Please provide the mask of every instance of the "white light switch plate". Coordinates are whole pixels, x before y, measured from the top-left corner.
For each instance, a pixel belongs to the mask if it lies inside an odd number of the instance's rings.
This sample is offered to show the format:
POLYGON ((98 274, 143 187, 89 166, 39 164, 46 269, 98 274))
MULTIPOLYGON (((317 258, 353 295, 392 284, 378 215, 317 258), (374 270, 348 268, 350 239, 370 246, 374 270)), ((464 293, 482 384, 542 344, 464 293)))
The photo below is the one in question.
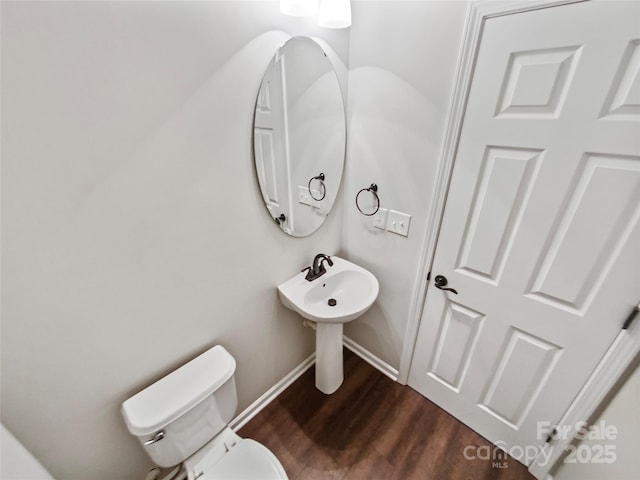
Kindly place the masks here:
POLYGON ((383 208, 379 208, 373 218, 373 226, 383 230, 387 229, 386 228, 387 212, 388 210, 383 208))
POLYGON ((389 210, 387 217, 387 230, 394 233, 407 237, 408 233, 411 219, 410 215, 392 210, 389 210))
POLYGON ((312 202, 312 200, 309 192, 308 187, 303 186, 299 186, 298 189, 298 202, 302 204, 311 206, 312 202))

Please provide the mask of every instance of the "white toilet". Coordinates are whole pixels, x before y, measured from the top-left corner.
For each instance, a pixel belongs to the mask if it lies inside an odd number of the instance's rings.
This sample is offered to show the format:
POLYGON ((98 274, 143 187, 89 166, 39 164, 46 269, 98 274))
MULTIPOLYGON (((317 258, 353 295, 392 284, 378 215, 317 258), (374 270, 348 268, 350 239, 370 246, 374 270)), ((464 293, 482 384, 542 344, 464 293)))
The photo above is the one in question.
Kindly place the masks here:
POLYGON ((188 480, 236 479, 240 480, 265 479, 288 479, 284 469, 274 454, 263 445, 250 439, 242 439, 227 426, 235 414, 237 406, 237 397, 234 377, 235 359, 221 346, 215 346, 209 350, 127 400, 122 404, 122 412, 129 431, 136 436, 151 459, 159 466, 170 467, 182 462, 188 480))

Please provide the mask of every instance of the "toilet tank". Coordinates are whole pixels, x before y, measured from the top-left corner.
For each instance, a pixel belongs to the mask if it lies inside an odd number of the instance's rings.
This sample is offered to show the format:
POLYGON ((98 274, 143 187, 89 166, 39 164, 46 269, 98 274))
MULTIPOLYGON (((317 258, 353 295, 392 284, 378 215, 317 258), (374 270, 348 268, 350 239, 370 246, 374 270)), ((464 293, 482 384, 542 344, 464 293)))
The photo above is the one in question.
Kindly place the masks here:
POLYGON ((136 436, 151 459, 159 466, 168 467, 182 462, 224 429, 236 413, 237 397, 234 375, 236 363, 233 357, 221 346, 215 346, 127 400, 122 405, 122 413, 130 433, 136 436))

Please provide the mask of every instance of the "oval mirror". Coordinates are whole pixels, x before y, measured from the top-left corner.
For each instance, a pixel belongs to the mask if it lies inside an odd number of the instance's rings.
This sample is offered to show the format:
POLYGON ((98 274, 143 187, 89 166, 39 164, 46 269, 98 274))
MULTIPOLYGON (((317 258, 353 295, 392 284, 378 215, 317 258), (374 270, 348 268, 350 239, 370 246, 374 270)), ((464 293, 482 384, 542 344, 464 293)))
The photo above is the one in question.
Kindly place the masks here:
POLYGON ((285 233, 297 237, 309 236, 320 227, 331 210, 339 189, 344 164, 346 141, 346 126, 342 93, 336 72, 320 45, 307 37, 294 37, 287 41, 275 54, 264 75, 255 106, 253 143, 255 166, 263 200, 271 217, 285 233))

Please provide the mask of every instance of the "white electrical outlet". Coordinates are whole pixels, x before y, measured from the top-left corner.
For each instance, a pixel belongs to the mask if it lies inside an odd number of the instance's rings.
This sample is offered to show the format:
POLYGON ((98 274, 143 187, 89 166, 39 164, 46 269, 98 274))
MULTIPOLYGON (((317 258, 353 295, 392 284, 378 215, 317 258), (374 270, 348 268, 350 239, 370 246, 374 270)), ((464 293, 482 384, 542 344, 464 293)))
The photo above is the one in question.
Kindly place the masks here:
POLYGON ((383 230, 387 229, 386 228, 387 212, 388 210, 383 208, 379 208, 373 218, 373 226, 383 230))
POLYGON ((310 206, 312 205, 312 201, 308 188, 304 186, 299 186, 298 189, 298 202, 302 204, 310 206))
POLYGON ((410 215, 392 210, 389 209, 387 219, 387 230, 393 233, 407 237, 408 233, 411 219, 410 215))

